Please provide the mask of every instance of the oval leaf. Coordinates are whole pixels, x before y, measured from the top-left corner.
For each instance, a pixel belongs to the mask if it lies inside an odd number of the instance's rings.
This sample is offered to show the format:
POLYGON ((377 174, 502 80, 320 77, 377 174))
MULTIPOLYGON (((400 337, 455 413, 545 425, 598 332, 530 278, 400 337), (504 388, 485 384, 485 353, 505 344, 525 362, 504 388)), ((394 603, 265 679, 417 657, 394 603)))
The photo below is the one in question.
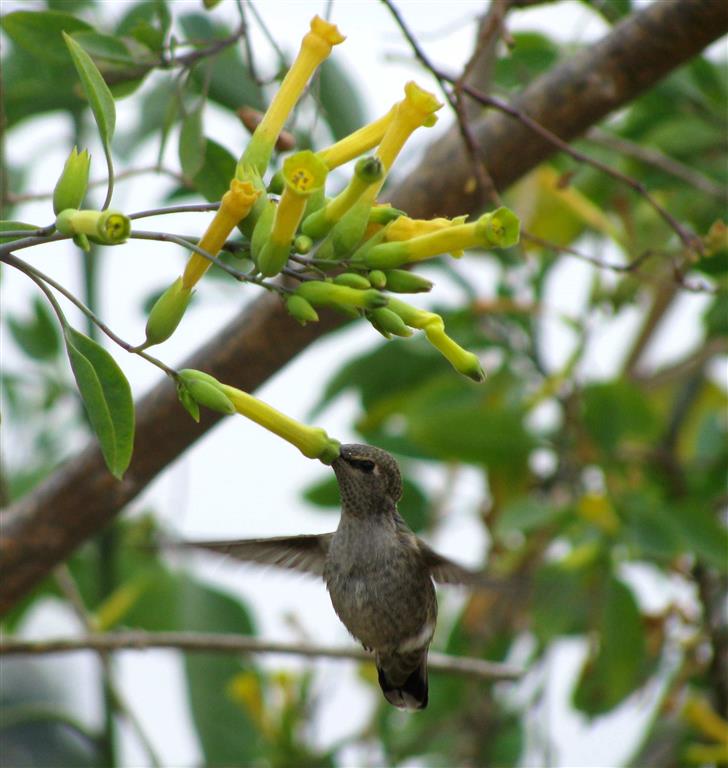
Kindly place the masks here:
POLYGON ((41 60, 55 64, 67 64, 66 52, 61 35, 65 33, 70 34, 77 31, 91 31, 92 27, 84 21, 66 13, 48 10, 50 11, 16 11, 5 15, 0 22, 5 32, 19 46, 41 60))
POLYGON ((65 331, 66 348, 76 381, 93 429, 97 436, 107 466, 114 476, 121 478, 128 466, 132 455, 134 432, 134 407, 129 383, 113 357, 102 347, 91 339, 69 327, 65 331))
POLYGON ((116 114, 114 100, 110 90, 92 59, 79 43, 64 32, 63 36, 82 84, 98 126, 103 145, 110 177, 110 189, 113 178, 113 169, 110 146, 115 128, 116 114))
POLYGON ((194 177, 201 169, 204 163, 206 143, 202 131, 202 111, 203 103, 201 102, 198 107, 185 116, 182 125, 179 138, 179 157, 182 170, 187 177, 194 177))

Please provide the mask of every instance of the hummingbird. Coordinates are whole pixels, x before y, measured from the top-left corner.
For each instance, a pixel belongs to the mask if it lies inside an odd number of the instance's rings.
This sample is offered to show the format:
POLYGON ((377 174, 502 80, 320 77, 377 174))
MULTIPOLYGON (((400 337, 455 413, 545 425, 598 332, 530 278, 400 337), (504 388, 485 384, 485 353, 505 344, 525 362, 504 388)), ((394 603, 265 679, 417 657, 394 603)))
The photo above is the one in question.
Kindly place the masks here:
POLYGON ((428 704, 427 656, 436 626, 437 603, 433 581, 448 584, 484 584, 483 577, 437 553, 411 530, 396 509, 402 494, 402 480, 397 462, 387 451, 367 445, 349 444, 341 446, 339 457, 332 464, 340 490, 341 514, 339 525, 334 533, 238 540, 181 542, 181 546, 204 549, 245 561, 291 569, 323 578, 336 613, 351 635, 374 655, 380 687, 387 701, 399 709, 423 710, 428 704))

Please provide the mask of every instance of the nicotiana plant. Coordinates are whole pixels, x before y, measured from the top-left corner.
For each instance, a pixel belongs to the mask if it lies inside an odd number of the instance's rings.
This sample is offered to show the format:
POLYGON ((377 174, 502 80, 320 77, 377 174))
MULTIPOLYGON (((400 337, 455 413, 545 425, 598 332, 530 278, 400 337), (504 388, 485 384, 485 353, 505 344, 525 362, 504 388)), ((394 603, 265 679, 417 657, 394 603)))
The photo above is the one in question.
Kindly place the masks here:
POLYGON ((456 259, 468 248, 507 248, 519 242, 519 218, 505 206, 470 221, 463 217, 418 220, 378 199, 385 181, 402 148, 417 128, 434 126, 441 105, 435 96, 411 81, 404 86, 404 97, 383 116, 320 151, 302 150, 288 155, 275 173, 271 168, 274 152, 286 122, 318 67, 345 38, 334 25, 314 16, 295 59, 237 163, 236 170, 208 228, 197 243, 166 235, 192 251, 182 274, 169 285, 149 311, 144 342, 135 346, 118 337, 71 293, 11 252, 68 237, 86 251, 92 242, 102 246, 118 245, 134 237, 149 239, 149 234, 132 227, 135 218, 111 209, 114 173, 110 147, 115 125, 115 100, 95 64, 80 44, 64 32, 64 38, 95 119, 105 151, 108 170, 107 198, 101 210, 82 209, 89 178, 89 154, 74 147, 54 190, 55 223, 42 228, 16 222, 3 222, 2 260, 26 273, 47 296, 61 325, 74 376, 110 472, 121 478, 131 461, 134 430, 134 408, 129 384, 119 366, 104 348, 69 325, 53 291, 60 291, 83 311, 114 343, 160 367, 176 384, 181 404, 198 421, 200 405, 225 414, 239 413, 295 445, 306 456, 330 464, 338 455, 339 443, 320 428, 301 424, 247 393, 198 370, 175 370, 149 354, 148 349, 168 339, 179 326, 198 283, 213 263, 241 281, 278 294, 292 318, 303 324, 318 321, 317 308, 329 307, 353 318, 363 317, 386 338, 411 336, 414 329, 423 331, 427 339, 458 372, 478 382, 485 378, 478 358, 447 335, 441 315, 414 307, 396 296, 429 291, 433 284, 408 268, 417 263, 450 252, 456 259), (331 171, 355 159, 350 180, 338 194, 327 196, 326 183, 331 171), (248 270, 234 269, 218 257, 225 250, 247 257, 248 270))

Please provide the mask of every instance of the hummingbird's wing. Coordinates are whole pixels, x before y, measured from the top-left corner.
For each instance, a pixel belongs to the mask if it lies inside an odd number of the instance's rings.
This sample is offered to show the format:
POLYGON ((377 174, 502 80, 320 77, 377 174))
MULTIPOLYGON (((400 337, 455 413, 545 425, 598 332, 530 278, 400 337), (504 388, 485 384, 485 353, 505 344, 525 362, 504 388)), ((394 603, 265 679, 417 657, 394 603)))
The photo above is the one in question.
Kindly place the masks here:
POLYGON ((433 579, 438 583, 453 585, 464 585, 474 588, 480 588, 496 590, 500 592, 514 590, 518 585, 517 580, 506 580, 490 577, 462 566, 444 556, 439 554, 418 537, 417 541, 422 555, 433 579))
POLYGON ((322 577, 325 561, 333 534, 321 534, 319 535, 306 535, 237 540, 209 541, 188 541, 167 543, 166 547, 199 549, 215 552, 222 555, 227 555, 237 560, 281 567, 322 577))

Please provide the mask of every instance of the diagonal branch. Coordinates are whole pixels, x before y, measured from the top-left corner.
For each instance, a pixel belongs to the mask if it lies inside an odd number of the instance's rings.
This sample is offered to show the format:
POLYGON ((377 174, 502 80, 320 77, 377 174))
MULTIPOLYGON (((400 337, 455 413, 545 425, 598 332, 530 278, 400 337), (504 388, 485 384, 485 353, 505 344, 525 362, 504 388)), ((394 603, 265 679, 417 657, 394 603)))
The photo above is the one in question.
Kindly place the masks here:
MULTIPOLYGON (((173 385, 164 380, 138 403, 136 447, 133 462, 123 481, 118 482, 109 474, 95 444, 73 458, 37 488, 0 515, 0 616, 88 537, 98 532, 167 465, 216 423, 220 417, 207 412, 198 426, 180 411, 173 385)), ((513 101, 518 110, 568 142, 613 110, 623 106, 728 31, 728 6, 715 0, 658 0, 619 24, 598 43, 539 78, 513 101)), ((253 391, 310 344, 344 322, 339 318, 323 314, 321 323, 302 327, 291 321, 277 297, 266 295, 252 303, 210 343, 192 355, 183 367, 198 368, 247 391, 253 391)), ((417 218, 478 211, 483 201, 468 191, 473 166, 463 146, 457 127, 431 147, 422 165, 391 192, 392 202, 417 218)), ((556 151, 554 145, 516 119, 501 113, 491 113, 471 125, 496 187, 502 190, 556 151)))
MULTIPOLYGON (((181 632, 169 632, 149 633, 138 631, 126 631, 91 635, 78 638, 61 638, 36 641, 7 639, 0 641, 0 656, 21 655, 41 655, 92 650, 105 653, 122 650, 171 649, 189 652, 212 652, 242 654, 273 653, 316 658, 321 657, 369 661, 374 660, 372 654, 358 648, 334 648, 325 646, 286 642, 266 641, 256 637, 228 634, 181 632)), ((462 676, 493 680, 516 680, 523 674, 523 670, 511 665, 469 657, 452 656, 447 654, 430 652, 428 659, 429 670, 462 676)))

